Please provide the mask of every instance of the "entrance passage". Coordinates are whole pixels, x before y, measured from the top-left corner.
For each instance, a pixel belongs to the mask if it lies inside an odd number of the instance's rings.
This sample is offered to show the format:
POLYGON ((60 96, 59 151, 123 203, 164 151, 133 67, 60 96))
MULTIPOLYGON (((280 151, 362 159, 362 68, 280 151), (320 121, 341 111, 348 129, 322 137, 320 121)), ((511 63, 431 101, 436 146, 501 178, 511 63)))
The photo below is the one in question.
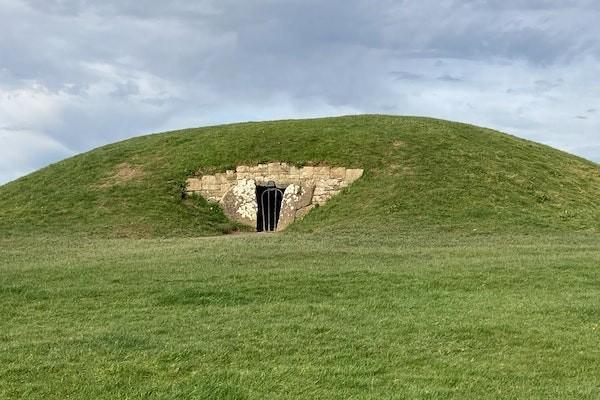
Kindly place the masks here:
POLYGON ((257 202, 258 206, 257 223, 257 232, 268 231, 274 231, 276 230, 279 218, 283 196, 283 192, 281 189, 277 188, 274 182, 268 182, 266 186, 257 186, 256 189, 257 202))

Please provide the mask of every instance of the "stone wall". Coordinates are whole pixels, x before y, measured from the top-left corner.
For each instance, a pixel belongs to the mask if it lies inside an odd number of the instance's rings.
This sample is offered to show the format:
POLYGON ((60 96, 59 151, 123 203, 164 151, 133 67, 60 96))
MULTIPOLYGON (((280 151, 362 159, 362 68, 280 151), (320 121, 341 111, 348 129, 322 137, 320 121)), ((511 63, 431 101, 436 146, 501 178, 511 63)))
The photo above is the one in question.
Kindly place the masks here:
POLYGON ((258 207, 256 200, 256 186, 263 186, 270 182, 274 182, 278 188, 284 190, 281 212, 277 230, 283 229, 295 220, 301 218, 317 204, 321 205, 363 175, 363 169, 348 169, 343 167, 315 166, 296 167, 283 163, 270 163, 253 166, 238 166, 235 171, 229 170, 222 173, 188 178, 187 183, 187 194, 199 194, 211 201, 219 202, 228 216, 232 219, 248 225, 255 226, 258 207))

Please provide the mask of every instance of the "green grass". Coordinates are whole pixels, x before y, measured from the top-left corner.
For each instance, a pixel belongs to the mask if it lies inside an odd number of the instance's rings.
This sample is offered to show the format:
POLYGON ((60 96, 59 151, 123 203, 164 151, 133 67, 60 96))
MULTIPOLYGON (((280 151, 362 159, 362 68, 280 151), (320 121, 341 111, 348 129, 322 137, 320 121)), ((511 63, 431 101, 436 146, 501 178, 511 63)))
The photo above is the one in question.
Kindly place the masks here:
POLYGON ((600 227, 600 168, 596 164, 541 145, 479 127, 427 118, 378 116, 353 116, 348 117, 238 124, 188 130, 140 137, 106 146, 58 163, 0 188, 0 230, 5 236, 60 235, 95 237, 177 237, 221 234, 240 229, 225 218, 220 210, 201 200, 182 200, 181 191, 184 180, 197 171, 207 172, 222 171, 240 164, 280 161, 303 165, 324 163, 365 169, 365 176, 324 207, 311 213, 305 221, 293 228, 305 232, 379 232, 382 228, 393 234, 427 229, 440 232, 467 232, 474 229, 491 232, 524 231, 597 231, 600 227), (113 176, 124 162, 138 172, 133 179, 123 182, 113 176))
POLYGON ((60 162, 0 188, 0 399, 537 399, 600 399, 600 166, 551 148, 479 127, 425 118, 378 116, 358 116, 297 121, 236 124, 145 136, 106 146, 60 162), (282 234, 221 235, 245 229, 227 220, 220 209, 200 198, 182 199, 182 185, 187 176, 269 161, 283 161, 297 165, 325 164, 365 168, 364 176, 325 205, 317 208, 282 234))
POLYGON ((3 239, 0 247, 0 399, 293 399, 297 398, 358 399, 396 398, 401 399, 596 399, 600 397, 600 235, 594 234, 527 236, 410 235, 390 237, 351 235, 332 237, 301 234, 243 235, 217 238, 52 240, 3 239))

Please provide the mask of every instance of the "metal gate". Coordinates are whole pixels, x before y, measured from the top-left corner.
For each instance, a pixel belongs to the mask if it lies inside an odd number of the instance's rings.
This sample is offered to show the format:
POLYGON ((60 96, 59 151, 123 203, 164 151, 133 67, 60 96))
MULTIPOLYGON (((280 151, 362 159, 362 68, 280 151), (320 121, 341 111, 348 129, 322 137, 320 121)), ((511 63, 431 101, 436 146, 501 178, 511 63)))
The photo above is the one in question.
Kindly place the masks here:
POLYGON ((277 227, 283 196, 283 191, 275 186, 275 182, 269 182, 260 194, 259 215, 259 226, 257 227, 259 231, 275 231, 277 227))

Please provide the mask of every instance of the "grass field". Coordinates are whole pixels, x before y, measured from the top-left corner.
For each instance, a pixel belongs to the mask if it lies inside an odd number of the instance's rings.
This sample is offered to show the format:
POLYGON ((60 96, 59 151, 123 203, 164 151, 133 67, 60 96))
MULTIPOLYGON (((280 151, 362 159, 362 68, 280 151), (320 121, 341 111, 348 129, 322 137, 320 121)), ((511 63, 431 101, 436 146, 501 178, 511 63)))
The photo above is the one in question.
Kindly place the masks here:
POLYGON ((0 243, 0 399, 287 399, 304 398, 491 399, 595 399, 600 398, 600 234, 511 235, 452 235, 422 234, 386 237, 369 235, 314 236, 294 233, 281 235, 237 235, 217 238, 52 240, 2 239, 0 243))

